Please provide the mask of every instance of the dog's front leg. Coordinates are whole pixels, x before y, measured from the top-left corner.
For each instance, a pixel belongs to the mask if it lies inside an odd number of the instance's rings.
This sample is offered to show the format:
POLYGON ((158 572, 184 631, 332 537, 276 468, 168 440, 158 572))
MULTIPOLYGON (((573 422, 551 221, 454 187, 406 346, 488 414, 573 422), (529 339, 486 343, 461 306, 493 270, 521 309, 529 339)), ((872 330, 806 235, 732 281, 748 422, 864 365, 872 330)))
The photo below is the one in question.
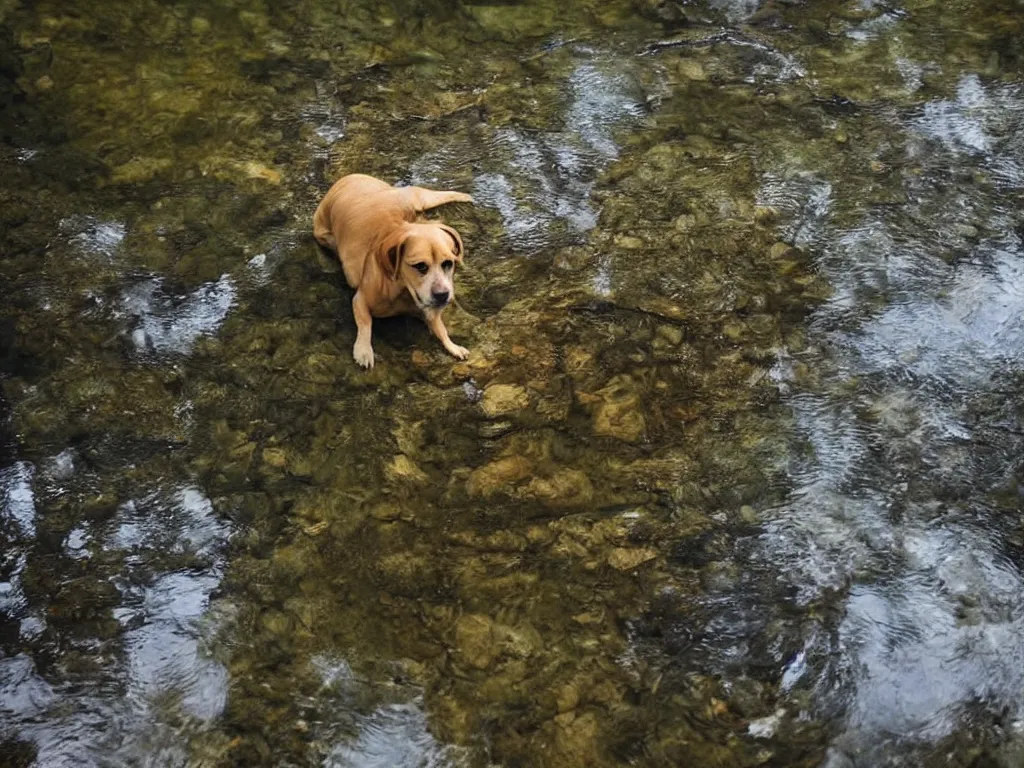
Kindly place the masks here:
POLYGON ((374 364, 374 355, 371 342, 372 324, 372 317, 362 293, 358 289, 352 301, 354 315, 357 327, 357 335, 353 349, 354 360, 363 368, 372 368, 374 364))
POLYGON ((433 333, 438 338, 449 353, 458 359, 465 359, 469 354, 469 350, 453 343, 450 338, 446 327, 443 322, 441 311, 428 313, 425 318, 428 326, 433 333))

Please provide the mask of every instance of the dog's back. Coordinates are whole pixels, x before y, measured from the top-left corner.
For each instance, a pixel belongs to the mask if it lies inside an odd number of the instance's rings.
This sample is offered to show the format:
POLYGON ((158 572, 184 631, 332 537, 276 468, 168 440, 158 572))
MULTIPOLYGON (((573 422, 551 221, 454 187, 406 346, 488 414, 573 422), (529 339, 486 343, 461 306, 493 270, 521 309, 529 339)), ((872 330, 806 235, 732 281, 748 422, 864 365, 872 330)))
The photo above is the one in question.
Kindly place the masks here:
POLYGON ((363 278, 367 258, 381 241, 403 222, 415 220, 415 211, 403 204, 404 200, 398 189, 376 178, 360 174, 351 174, 341 178, 331 187, 314 214, 314 237, 324 246, 336 251, 344 270, 347 281, 352 288, 358 288, 363 278))

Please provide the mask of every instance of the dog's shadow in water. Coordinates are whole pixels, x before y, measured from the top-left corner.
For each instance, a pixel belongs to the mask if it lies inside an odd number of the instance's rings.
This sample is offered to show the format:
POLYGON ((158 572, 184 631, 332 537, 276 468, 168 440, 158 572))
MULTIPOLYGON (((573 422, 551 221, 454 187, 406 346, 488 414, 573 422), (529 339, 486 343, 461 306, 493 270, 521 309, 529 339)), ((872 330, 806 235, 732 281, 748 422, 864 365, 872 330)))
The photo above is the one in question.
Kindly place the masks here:
MULTIPOLYGON (((389 352, 408 354, 418 348, 427 349, 429 344, 436 341, 421 318, 409 315, 399 315, 386 318, 373 317, 373 336, 375 352, 380 356, 389 352)), ((342 299, 345 309, 335 318, 339 335, 339 346, 345 346, 340 340, 350 336, 349 346, 355 341, 356 327, 351 307, 354 291, 347 283, 341 266, 335 253, 314 241, 316 248, 316 258, 324 278, 336 286, 342 299)))

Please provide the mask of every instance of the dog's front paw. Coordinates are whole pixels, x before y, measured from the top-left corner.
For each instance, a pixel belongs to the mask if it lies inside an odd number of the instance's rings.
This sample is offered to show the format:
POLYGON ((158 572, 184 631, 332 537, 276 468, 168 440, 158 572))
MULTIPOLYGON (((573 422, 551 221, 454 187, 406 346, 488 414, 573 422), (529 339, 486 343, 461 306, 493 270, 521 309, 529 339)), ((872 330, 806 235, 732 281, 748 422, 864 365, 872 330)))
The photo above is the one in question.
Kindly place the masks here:
POLYGON ((451 355, 460 360, 465 360, 470 354, 469 350, 464 347, 453 344, 447 349, 451 355))
POLYGON ((353 348, 353 355, 356 362, 362 367, 368 369, 372 369, 374 365, 374 354, 371 344, 360 345, 357 341, 353 348))
POLYGON ((475 203, 474 199, 469 194, 463 193, 455 193, 457 196, 455 202, 475 203))

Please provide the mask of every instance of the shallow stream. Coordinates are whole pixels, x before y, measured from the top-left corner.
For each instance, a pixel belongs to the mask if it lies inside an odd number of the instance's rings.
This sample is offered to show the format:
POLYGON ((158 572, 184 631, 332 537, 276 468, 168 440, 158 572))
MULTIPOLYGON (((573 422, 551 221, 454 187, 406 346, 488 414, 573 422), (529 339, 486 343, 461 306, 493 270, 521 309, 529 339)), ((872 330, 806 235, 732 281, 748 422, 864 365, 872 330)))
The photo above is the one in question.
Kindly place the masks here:
POLYGON ((1024 8, 1019 1, 645 0, 171 2, 162 0, 0 0, 0 680, 0 766, 321 766, 361 768, 683 766, 1018 766, 1024 763, 1024 8), (376 369, 355 366, 349 288, 311 238, 311 211, 336 176, 358 170, 398 183, 464 190, 477 200, 442 211, 468 247, 449 328, 472 357, 455 362, 415 318, 375 323, 376 369))

